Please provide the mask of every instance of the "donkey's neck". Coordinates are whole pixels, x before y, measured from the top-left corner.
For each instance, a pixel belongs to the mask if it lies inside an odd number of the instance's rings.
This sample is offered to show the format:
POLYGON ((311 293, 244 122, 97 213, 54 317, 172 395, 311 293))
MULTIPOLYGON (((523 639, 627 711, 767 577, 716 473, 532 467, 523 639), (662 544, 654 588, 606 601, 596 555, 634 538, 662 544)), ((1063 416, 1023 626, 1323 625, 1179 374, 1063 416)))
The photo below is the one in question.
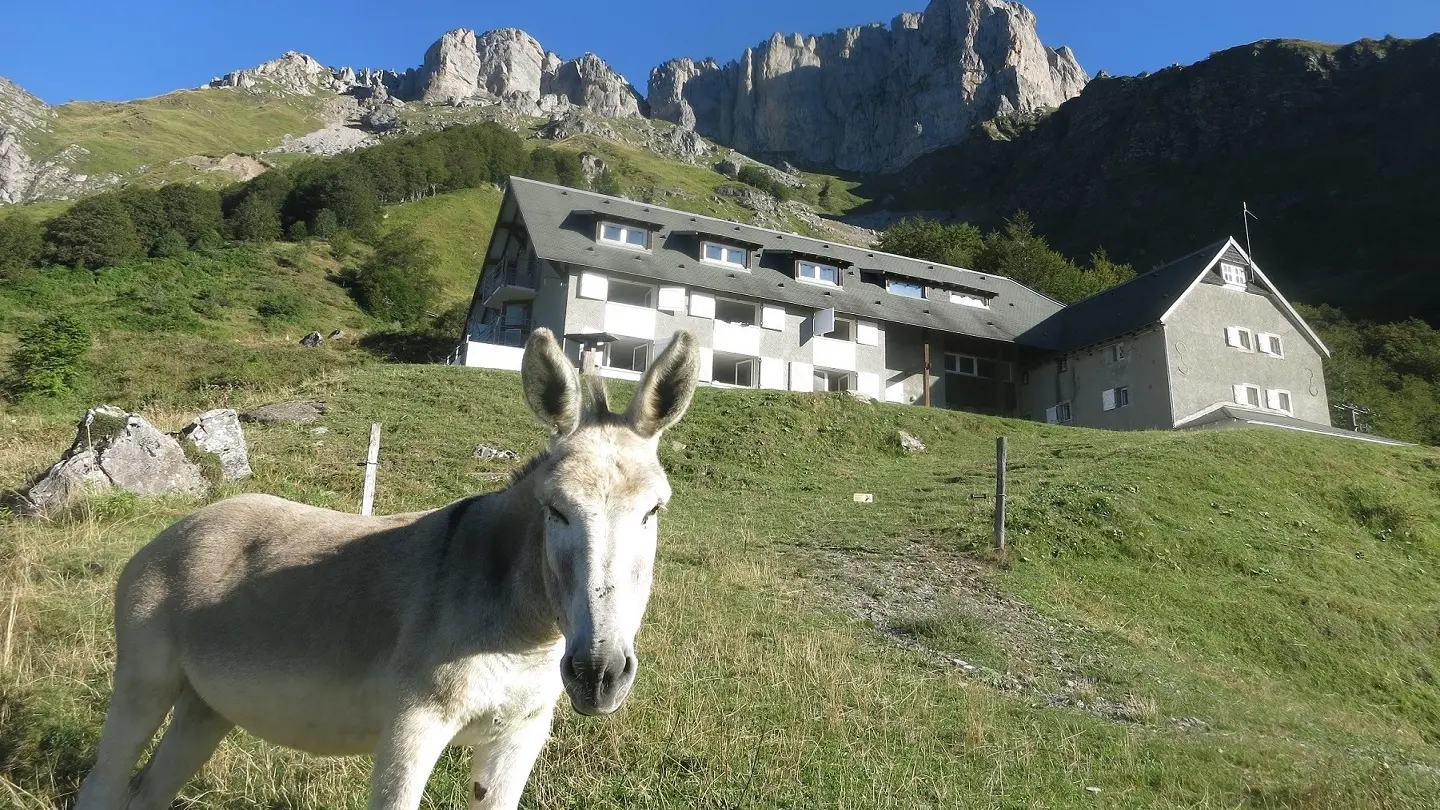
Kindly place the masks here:
POLYGON ((457 607, 466 612, 478 610, 505 617, 506 643, 517 651, 550 646, 561 637, 557 616, 548 598, 545 583, 543 516, 534 494, 535 476, 522 476, 504 490, 462 500, 441 511, 447 522, 448 536, 447 549, 441 556, 442 578, 457 596, 457 607))

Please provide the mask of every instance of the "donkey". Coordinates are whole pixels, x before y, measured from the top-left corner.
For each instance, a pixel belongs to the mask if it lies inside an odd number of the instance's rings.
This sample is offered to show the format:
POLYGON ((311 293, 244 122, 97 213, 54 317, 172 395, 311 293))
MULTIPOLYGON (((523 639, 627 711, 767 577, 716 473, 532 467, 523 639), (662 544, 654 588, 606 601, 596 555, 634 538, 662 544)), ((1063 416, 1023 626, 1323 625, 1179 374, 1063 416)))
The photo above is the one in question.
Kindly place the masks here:
POLYGON ((508 487, 425 512, 376 517, 335 512, 264 495, 242 495, 202 508, 160 533, 128 562, 117 584, 114 688, 93 768, 83 782, 75 810, 165 810, 235 725, 270 742, 322 755, 374 754, 370 810, 416 810, 435 762, 448 744, 472 746, 473 809, 515 808, 549 731, 561 691, 581 715, 609 715, 626 700, 638 669, 634 640, 650 596, 659 514, 672 494, 657 455, 659 436, 685 414, 697 382, 699 353, 692 335, 680 331, 643 377, 626 412, 611 413, 600 379, 578 375, 549 330, 536 329, 523 351, 522 380, 526 402, 553 434, 548 447, 514 475, 508 487), (132 768, 172 707, 171 723, 132 787, 132 768))

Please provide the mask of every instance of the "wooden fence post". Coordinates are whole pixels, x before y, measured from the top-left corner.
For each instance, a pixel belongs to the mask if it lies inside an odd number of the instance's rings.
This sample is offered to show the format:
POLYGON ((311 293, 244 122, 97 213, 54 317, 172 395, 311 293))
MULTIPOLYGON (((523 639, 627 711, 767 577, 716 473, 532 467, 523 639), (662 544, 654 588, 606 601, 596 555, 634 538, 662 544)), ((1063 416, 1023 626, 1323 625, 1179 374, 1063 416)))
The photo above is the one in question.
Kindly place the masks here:
POLYGON ((1006 437, 1000 435, 997 439, 996 450, 996 492, 994 518, 994 548, 1002 551, 1005 547, 1005 525, 1007 477, 1006 467, 1007 461, 1007 454, 1006 437))
POLYGON ((372 423, 370 440, 367 458, 361 509, 361 515, 368 515, 372 513, 373 507, 380 441, 381 423, 372 423))

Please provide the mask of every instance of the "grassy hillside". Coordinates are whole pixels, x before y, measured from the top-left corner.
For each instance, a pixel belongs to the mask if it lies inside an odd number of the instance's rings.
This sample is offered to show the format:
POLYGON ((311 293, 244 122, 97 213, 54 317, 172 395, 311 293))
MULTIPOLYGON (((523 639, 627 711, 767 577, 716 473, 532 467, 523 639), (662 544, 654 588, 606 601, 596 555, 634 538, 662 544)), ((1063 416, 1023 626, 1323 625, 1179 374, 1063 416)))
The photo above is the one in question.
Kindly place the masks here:
MULTIPOLYGON (((1440 455, 1428 448, 1385 448, 1281 432, 1109 433, 850 400, 844 396, 701 390, 691 416, 661 443, 676 495, 664 522, 655 598, 641 640, 644 664, 631 704, 615 719, 561 718, 527 795, 527 807, 1084 807, 1431 808, 1440 798, 1440 455), (989 553, 989 503, 994 437, 1010 437, 1012 550, 989 553), (921 436, 932 452, 907 457, 894 446, 899 427, 921 436), (853 503, 855 492, 874 493, 875 504, 853 503)), ((544 442, 509 373, 380 363, 364 330, 377 328, 329 280, 337 266, 319 247, 281 247, 141 262, 94 276, 47 271, 0 290, 0 342, 44 312, 71 308, 98 329, 83 391, 60 403, 0 403, 0 489, 16 488, 59 456, 83 405, 112 400, 174 429, 202 408, 305 396, 326 400, 325 435, 289 425, 247 429, 256 477, 213 496, 258 490, 352 511, 358 503, 369 422, 385 423, 377 512, 424 508, 495 486, 508 464, 471 457, 479 441, 534 453, 544 442), (266 318, 258 310, 280 288, 298 290, 309 311, 266 318), (341 326, 352 338, 315 350, 294 345, 304 331, 341 326)), ((0 807, 63 807, 89 762, 109 691, 112 645, 108 598, 120 568, 137 547, 198 502, 98 496, 50 522, 0 521, 0 807)), ((188 807, 364 807, 366 762, 304 758, 236 733, 186 794, 188 807)), ((432 782, 426 807, 458 807, 468 792, 464 752, 447 754, 432 782)))
POLYGON ((385 228, 411 227, 434 246, 442 261, 434 273, 440 285, 441 309, 457 302, 469 300, 475 290, 504 193, 493 187, 483 187, 439 195, 386 209, 385 228))
POLYGON ((221 156, 230 153, 248 153, 278 145, 285 134, 302 135, 322 127, 317 100, 309 98, 193 89, 129 102, 73 102, 56 107, 51 131, 33 133, 35 157, 45 160, 76 144, 87 151, 72 164, 73 171, 93 175, 141 175, 135 178, 159 181, 184 179, 196 174, 192 168, 171 165, 170 161, 192 155, 221 156))

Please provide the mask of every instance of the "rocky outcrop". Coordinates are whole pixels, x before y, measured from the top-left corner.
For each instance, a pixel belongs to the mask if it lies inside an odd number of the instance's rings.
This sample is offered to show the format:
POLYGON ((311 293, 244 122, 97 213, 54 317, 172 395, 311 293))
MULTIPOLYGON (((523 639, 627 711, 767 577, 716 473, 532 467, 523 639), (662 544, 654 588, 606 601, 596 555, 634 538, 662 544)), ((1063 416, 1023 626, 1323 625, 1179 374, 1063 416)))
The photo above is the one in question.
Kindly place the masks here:
POLYGON ((87 411, 78 426, 74 443, 61 459, 26 492, 24 507, 26 513, 42 513, 64 504, 86 491, 117 489, 145 496, 181 493, 200 494, 208 488, 199 466, 190 461, 180 443, 141 417, 112 406, 101 406, 87 411))
POLYGON ((24 134, 32 130, 43 128, 48 122, 51 112, 45 103, 6 78, 0 77, 0 204, 25 202, 37 180, 37 166, 25 149, 22 140, 24 134))
POLYGON ((1079 93, 1087 81, 1085 73, 1068 48, 1050 49, 1039 41, 1034 13, 1011 0, 934 0, 923 14, 901 14, 888 28, 878 25, 850 28, 819 37, 776 35, 723 67, 713 61, 673 60, 653 70, 648 85, 652 114, 746 153, 787 157, 802 163, 865 172, 895 171, 925 153, 964 140, 977 125, 1002 114, 1054 108, 1079 93))
POLYGON ((219 461, 222 477, 226 480, 238 480, 252 475, 244 433, 237 412, 232 409, 215 409, 201 414, 189 425, 181 431, 180 438, 191 443, 198 451, 215 456, 219 461))
POLYGON ((278 59, 212 80, 208 86, 309 96, 322 91, 351 95, 375 103, 395 99, 447 105, 502 104, 522 115, 550 116, 576 109, 607 117, 641 117, 645 102, 636 90, 593 53, 568 61, 546 51, 531 35, 517 29, 500 29, 480 34, 466 28, 447 32, 428 49, 421 67, 403 72, 328 68, 309 56, 292 51, 278 59))

